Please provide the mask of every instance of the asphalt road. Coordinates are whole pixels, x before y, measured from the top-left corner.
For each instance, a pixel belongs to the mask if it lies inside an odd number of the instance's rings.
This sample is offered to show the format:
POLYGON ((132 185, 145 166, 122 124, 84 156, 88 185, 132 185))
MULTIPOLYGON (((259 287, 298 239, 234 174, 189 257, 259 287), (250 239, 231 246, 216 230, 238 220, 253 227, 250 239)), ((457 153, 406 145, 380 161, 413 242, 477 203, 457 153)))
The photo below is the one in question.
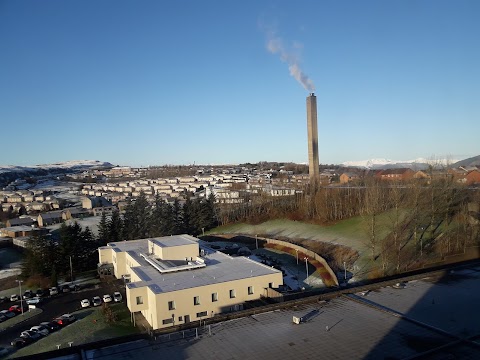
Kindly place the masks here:
MULTIPOLYGON (((125 290, 123 286, 123 281, 118 281, 111 282, 101 282, 94 287, 82 289, 76 292, 63 293, 50 297, 44 298, 42 303, 38 307, 43 310, 40 314, 6 329, 0 332, 0 346, 10 346, 10 342, 14 339, 18 337, 21 332, 29 329, 33 326, 38 325, 42 322, 49 321, 66 313, 71 313, 77 310, 81 309, 80 301, 86 298, 90 300, 95 296, 101 297, 105 294, 112 294, 116 291, 120 291, 125 300, 125 290)), ((7 309, 12 305, 21 303, 19 302, 9 302, 0 304, 0 310, 7 309)), ((17 317, 22 316, 17 314, 17 317)))

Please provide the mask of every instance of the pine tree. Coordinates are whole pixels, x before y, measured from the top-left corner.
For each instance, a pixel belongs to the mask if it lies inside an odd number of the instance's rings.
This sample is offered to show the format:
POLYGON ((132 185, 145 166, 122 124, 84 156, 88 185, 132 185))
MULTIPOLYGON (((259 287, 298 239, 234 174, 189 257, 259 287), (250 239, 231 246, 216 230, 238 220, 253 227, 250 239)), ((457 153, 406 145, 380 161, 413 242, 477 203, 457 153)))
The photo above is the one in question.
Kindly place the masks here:
POLYGON ((109 224, 108 224, 105 212, 103 212, 100 221, 98 225, 98 240, 100 245, 103 246, 107 244, 110 240, 110 231, 109 224))
POLYGON ((114 210, 108 224, 109 236, 108 235, 109 241, 113 242, 122 241, 123 222, 120 216, 120 214, 118 210, 114 210))

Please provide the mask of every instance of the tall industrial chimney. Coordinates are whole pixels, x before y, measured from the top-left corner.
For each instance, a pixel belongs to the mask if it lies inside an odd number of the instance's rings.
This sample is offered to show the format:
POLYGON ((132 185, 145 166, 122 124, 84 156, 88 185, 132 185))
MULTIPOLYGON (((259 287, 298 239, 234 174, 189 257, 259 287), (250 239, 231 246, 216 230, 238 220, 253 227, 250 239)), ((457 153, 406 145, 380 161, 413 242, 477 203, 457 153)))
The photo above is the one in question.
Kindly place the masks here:
POLYGON ((307 120, 308 142, 309 175, 311 181, 319 178, 319 166, 318 143, 317 114, 317 104, 316 97, 313 92, 306 98, 307 112, 307 120))

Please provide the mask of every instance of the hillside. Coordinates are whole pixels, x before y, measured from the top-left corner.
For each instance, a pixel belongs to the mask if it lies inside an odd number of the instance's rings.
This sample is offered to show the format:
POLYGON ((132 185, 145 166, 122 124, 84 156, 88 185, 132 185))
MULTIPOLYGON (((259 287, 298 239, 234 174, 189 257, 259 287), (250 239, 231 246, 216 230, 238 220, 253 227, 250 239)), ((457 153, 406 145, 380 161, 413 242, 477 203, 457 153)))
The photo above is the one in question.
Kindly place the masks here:
POLYGON ((460 167, 460 166, 464 167, 475 166, 480 166, 480 155, 473 157, 462 160, 457 162, 452 165, 454 167, 460 167))

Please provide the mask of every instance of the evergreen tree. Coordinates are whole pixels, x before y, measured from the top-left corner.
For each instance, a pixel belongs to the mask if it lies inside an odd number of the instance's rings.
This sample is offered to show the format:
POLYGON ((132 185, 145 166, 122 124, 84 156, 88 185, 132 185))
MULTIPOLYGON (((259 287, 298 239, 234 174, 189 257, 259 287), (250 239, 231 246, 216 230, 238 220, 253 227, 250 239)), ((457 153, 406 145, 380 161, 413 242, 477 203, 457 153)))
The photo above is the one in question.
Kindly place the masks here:
POLYGON ((98 225, 98 241, 101 246, 106 245, 110 240, 110 229, 105 212, 103 212, 100 221, 98 225))
POLYGON ((114 210, 108 224, 109 235, 108 236, 109 241, 113 242, 122 241, 123 222, 120 216, 120 214, 118 210, 114 210))
POLYGON ((22 215, 26 215, 27 213, 27 211, 24 205, 21 205, 18 211, 18 215, 20 216, 22 215))
POLYGON ((182 232, 183 222, 182 213, 182 209, 180 204, 177 198, 175 198, 172 208, 172 221, 173 219, 172 226, 172 231, 171 235, 179 234, 182 232))

